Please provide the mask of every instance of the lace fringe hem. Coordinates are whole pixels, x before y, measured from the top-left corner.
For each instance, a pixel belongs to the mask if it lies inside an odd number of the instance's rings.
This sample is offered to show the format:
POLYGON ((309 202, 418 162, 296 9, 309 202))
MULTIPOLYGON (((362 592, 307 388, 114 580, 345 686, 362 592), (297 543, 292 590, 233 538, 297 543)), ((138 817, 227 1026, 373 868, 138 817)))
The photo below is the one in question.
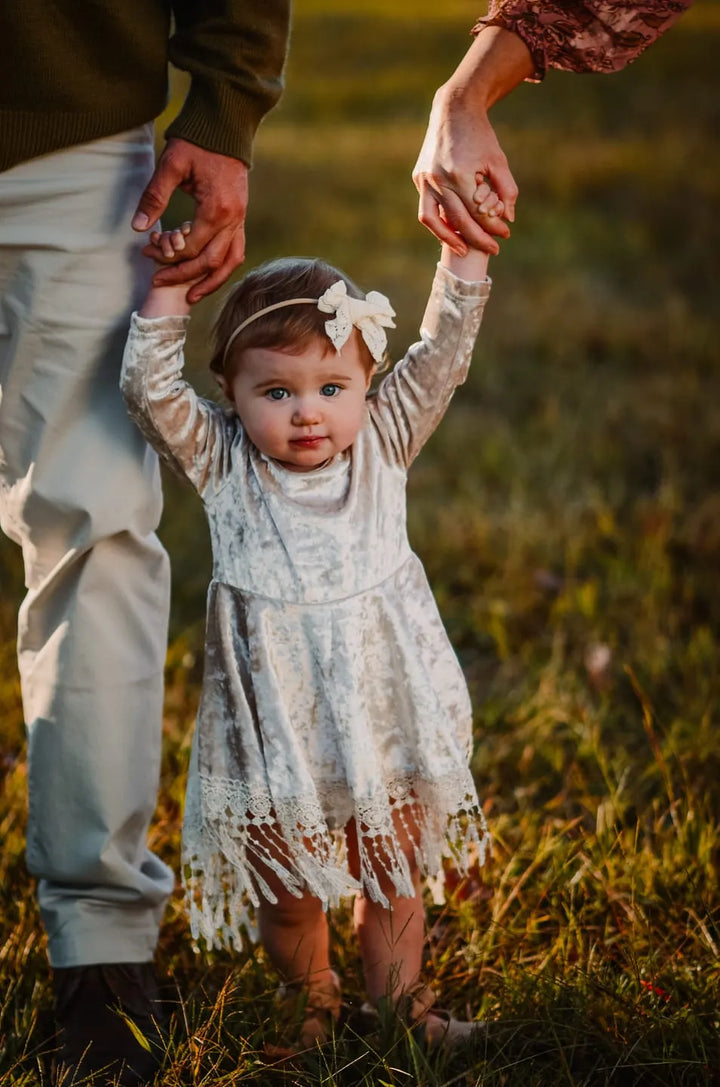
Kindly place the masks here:
POLYGON ((389 903, 378 876, 382 873, 391 882, 397 894, 410 897, 414 894, 411 873, 393 821, 399 822, 414 851, 416 863, 425 876, 441 872, 443 858, 449 858, 463 875, 472 860, 484 864, 489 833, 468 771, 440 780, 401 779, 388 783, 383 794, 354 804, 349 815, 336 821, 338 829, 329 828, 324 812, 346 812, 349 794, 345 785, 323 792, 322 798, 294 798, 284 801, 273 800, 267 791, 252 790, 237 781, 200 775, 197 804, 188 803, 183 840, 183 875, 193 939, 202 938, 208 947, 242 946, 243 937, 256 938, 250 906, 257 907, 262 897, 273 904, 277 899, 265 876, 270 870, 288 891, 299 898, 307 889, 327 906, 360 892, 386 907, 389 903), (344 826, 354 817, 361 878, 356 881, 348 870, 344 826))

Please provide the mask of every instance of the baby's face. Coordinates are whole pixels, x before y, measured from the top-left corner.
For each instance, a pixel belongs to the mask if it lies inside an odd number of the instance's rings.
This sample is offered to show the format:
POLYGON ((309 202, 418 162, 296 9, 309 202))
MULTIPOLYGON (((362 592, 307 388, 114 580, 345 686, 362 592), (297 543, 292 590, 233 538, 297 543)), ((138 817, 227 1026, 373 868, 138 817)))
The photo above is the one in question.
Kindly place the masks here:
POLYGON ((260 451, 291 471, 304 472, 311 471, 352 444, 364 421, 366 395, 371 377, 367 371, 357 332, 355 329, 339 355, 327 339, 318 337, 308 342, 299 355, 263 348, 249 348, 244 351, 235 375, 222 385, 232 402, 247 434, 260 451))

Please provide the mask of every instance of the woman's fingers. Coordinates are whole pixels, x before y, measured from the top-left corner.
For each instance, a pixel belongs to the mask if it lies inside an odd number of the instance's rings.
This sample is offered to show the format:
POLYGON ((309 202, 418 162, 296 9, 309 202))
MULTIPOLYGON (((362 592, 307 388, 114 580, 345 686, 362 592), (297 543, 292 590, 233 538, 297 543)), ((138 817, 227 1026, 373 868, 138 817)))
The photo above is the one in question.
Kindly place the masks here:
POLYGON ((458 194, 449 188, 437 189, 424 180, 420 186, 419 219, 431 232, 460 256, 464 256, 468 246, 482 250, 494 256, 500 251, 494 236, 507 238, 510 233, 506 223, 498 216, 483 216, 481 222, 476 213, 475 205, 470 202, 473 214, 458 194))

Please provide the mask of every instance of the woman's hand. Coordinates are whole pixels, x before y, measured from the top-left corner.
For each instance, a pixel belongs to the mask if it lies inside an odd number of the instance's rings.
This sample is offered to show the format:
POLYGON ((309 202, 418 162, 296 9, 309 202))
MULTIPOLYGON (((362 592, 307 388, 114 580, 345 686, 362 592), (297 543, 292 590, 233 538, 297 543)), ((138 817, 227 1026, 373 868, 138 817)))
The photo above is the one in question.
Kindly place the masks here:
POLYGON ((502 28, 488 27, 479 34, 452 76, 435 94, 427 132, 412 176, 419 193, 419 219, 441 241, 461 256, 471 247, 493 254, 498 252, 497 238, 507 238, 510 233, 506 220, 513 223, 518 189, 488 117, 489 108, 532 73, 534 66, 529 51, 520 38, 502 28), (488 217, 474 199, 478 174, 485 178, 504 206, 503 213, 488 217))
POLYGON ((502 202, 508 219, 513 220, 518 189, 488 118, 469 111, 461 104, 449 102, 441 90, 436 97, 425 139, 412 177, 419 192, 419 220, 440 240, 462 257, 470 246, 494 255, 498 253, 499 247, 495 237, 508 238, 511 231, 502 217, 482 215, 474 199, 478 175, 488 177, 494 191, 502 202))

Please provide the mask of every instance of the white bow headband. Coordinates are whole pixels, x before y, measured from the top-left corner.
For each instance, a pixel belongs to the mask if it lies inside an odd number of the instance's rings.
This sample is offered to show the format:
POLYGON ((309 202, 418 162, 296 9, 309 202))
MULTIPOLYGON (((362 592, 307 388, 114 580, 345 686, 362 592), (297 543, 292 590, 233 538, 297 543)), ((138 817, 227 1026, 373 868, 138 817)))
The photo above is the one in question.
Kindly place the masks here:
POLYGON ((334 314, 334 318, 325 322, 325 332, 338 353, 347 341, 354 327, 358 328, 374 360, 380 364, 385 353, 387 342, 386 327, 394 328, 394 312, 387 297, 376 291, 369 292, 364 300, 348 296, 345 282, 339 279, 318 298, 294 298, 275 303, 260 310, 245 319, 230 335, 223 354, 223 364, 227 358, 230 347, 236 338, 248 325, 271 311, 297 304, 315 304, 321 312, 334 314))

